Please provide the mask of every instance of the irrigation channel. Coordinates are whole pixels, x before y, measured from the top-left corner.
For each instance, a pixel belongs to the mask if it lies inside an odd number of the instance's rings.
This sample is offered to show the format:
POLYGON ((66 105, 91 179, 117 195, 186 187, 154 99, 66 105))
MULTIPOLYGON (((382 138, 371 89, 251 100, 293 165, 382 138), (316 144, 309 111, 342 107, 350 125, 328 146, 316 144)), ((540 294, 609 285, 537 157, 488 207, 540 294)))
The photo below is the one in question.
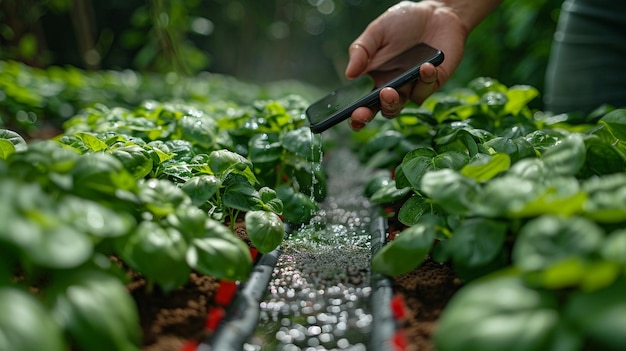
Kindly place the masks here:
POLYGON ((382 246, 386 233, 384 222, 377 214, 377 208, 369 204, 363 193, 368 174, 349 150, 336 150, 323 162, 327 175, 327 196, 316 216, 308 225, 291 230, 281 248, 262 256, 249 280, 241 288, 230 307, 226 320, 206 342, 200 345, 198 351, 283 351, 344 350, 357 351, 374 350, 379 351, 392 350, 391 339, 396 327, 389 307, 392 294, 391 282, 385 277, 370 272, 371 255, 382 246))

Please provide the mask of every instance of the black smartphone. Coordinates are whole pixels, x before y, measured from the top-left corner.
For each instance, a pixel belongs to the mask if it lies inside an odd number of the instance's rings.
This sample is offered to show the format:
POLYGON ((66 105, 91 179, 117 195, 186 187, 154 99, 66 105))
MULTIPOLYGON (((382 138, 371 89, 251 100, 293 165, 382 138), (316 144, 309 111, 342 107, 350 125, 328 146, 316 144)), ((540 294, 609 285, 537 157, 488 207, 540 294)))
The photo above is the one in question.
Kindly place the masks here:
POLYGON ((379 103, 379 94, 381 89, 388 87, 398 89, 413 81, 419 79, 419 69, 422 64, 429 62, 436 66, 443 62, 444 56, 442 52, 424 43, 420 43, 386 62, 366 74, 354 79, 346 85, 332 92, 308 107, 305 113, 310 124, 310 129, 315 133, 320 133, 348 118, 357 107, 376 107, 379 103), (406 67, 412 67, 406 71, 406 67))

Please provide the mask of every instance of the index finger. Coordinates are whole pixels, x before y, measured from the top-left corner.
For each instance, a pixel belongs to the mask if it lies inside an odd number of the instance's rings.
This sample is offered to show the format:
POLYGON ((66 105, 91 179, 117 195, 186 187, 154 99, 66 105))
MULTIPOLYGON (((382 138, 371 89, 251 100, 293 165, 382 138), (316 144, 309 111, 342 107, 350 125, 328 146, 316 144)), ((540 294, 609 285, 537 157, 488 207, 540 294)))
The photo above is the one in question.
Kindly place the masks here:
POLYGON ((367 49, 363 46, 359 44, 352 44, 349 49, 349 61, 345 73, 345 77, 352 79, 357 77, 366 72, 369 61, 369 53, 367 49))

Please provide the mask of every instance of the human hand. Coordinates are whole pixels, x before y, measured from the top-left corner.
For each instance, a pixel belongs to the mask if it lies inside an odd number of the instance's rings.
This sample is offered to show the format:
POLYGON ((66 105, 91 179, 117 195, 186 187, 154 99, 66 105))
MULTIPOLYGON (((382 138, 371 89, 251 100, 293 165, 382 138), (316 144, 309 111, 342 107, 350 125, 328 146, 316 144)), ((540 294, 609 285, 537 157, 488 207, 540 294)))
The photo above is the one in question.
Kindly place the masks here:
POLYGON ((349 48, 349 60, 345 74, 350 80, 370 71, 413 45, 424 42, 444 52, 445 56, 444 62, 438 67, 428 63, 421 66, 419 80, 398 90, 387 88, 381 89, 380 96, 380 109, 359 108, 352 113, 350 121, 352 129, 360 130, 371 120, 379 110, 384 117, 391 118, 396 117, 409 99, 419 104, 443 85, 460 63, 463 53, 464 44, 468 34, 468 29, 452 9, 437 1, 425 1, 417 2, 404 1, 390 8, 371 23, 349 48))

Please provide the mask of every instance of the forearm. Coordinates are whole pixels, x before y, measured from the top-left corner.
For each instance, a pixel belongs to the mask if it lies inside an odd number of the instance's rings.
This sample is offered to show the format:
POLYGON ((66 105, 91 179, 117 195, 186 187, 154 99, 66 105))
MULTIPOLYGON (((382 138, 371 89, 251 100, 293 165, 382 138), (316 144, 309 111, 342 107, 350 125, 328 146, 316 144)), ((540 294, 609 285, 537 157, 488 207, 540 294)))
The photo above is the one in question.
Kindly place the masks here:
POLYGON ((436 1, 449 8, 459 17, 468 33, 498 6, 502 3, 503 0, 439 0, 436 1))

